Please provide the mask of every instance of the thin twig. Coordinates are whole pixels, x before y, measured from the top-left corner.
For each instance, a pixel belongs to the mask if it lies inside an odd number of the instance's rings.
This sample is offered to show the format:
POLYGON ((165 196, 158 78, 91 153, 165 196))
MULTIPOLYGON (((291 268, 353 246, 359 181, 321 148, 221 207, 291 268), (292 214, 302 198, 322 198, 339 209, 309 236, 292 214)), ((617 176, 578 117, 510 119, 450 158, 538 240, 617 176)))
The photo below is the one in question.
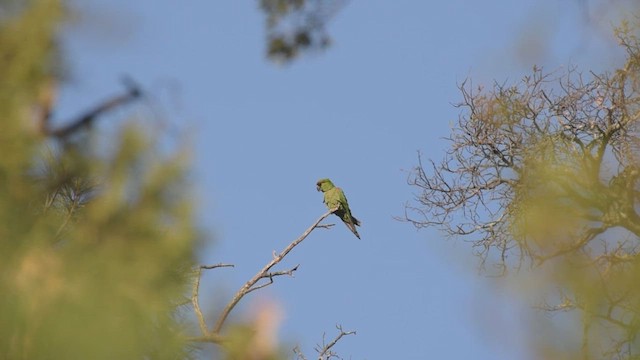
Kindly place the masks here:
POLYGON ((246 292, 247 294, 251 292, 268 286, 274 283, 273 278, 273 277, 286 275, 291 276, 293 276, 293 273, 298 270, 299 264, 294 267, 294 268, 287 270, 272 272, 263 275, 261 278, 264 278, 269 279, 269 282, 259 285, 255 285, 250 289, 246 292))
POLYGON ((341 325, 336 325, 336 327, 341 333, 333 339, 329 344, 324 345, 322 349, 316 349, 319 354, 318 360, 330 359, 329 358, 336 355, 331 350, 332 347, 336 345, 339 340, 344 336, 356 334, 356 331, 344 331, 341 325))
POLYGON ((307 360, 306 356, 302 352, 299 347, 300 346, 295 346, 293 349, 293 351, 296 356, 298 360, 307 360))
POLYGON ((217 263, 219 264, 209 265, 200 265, 200 269, 212 269, 224 267, 233 267, 236 265, 223 263, 217 263))
POLYGON ((211 334, 208 329, 204 316, 199 304, 199 290, 202 272, 204 270, 219 268, 224 267, 234 267, 234 264, 230 264, 218 263, 220 264, 208 265, 200 265, 196 270, 196 275, 193 288, 191 300, 196 316, 198 320, 201 332, 204 338, 210 338, 211 334))
POLYGON ((219 317, 214 327, 213 333, 217 335, 220 331, 230 313, 239 302, 247 293, 251 292, 257 282, 261 279, 268 277, 269 270, 283 259, 291 250, 305 239, 314 229, 318 227, 320 222, 333 213, 336 209, 331 209, 317 219, 303 234, 288 245, 283 251, 278 254, 274 254, 273 259, 268 263, 254 276, 239 289, 231 300, 226 306, 219 317))
POLYGON ((196 316, 197 316, 201 332, 206 337, 209 333, 204 316, 201 310, 199 303, 199 289, 201 277, 202 268, 200 266, 197 270, 197 274, 196 276, 191 299, 196 316))

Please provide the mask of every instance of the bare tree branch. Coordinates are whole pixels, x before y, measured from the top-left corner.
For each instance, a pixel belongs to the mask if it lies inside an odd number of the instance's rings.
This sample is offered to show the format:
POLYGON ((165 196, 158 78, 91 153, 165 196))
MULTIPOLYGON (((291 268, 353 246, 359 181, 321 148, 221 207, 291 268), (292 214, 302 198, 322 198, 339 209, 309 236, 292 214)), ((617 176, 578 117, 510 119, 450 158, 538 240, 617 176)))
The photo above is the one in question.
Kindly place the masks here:
POLYGON ((200 265, 199 269, 214 269, 224 267, 233 267, 236 265, 223 263, 217 263, 219 264, 209 265, 200 265))
POLYGON ((118 107, 122 106, 138 99, 143 94, 137 84, 127 77, 123 81, 127 89, 125 93, 115 96, 101 103, 92 109, 89 110, 75 119, 71 120, 67 125, 57 129, 51 129, 49 122, 51 113, 51 109, 47 108, 41 119, 41 129, 45 135, 61 139, 65 138, 76 132, 80 129, 91 124, 98 117, 118 107))
POLYGON ((295 267, 288 270, 278 271, 274 272, 270 272, 262 276, 261 279, 268 279, 269 281, 263 284, 258 285, 257 283, 246 292, 246 294, 250 293, 251 292, 268 286, 274 283, 273 278, 277 276, 281 276, 285 275, 292 276, 295 271, 297 271, 299 264, 295 266, 295 267))
POLYGON ((306 356, 304 354, 300 349, 299 346, 296 345, 293 349, 294 354, 295 354, 297 359, 300 360, 307 360, 306 356))
POLYGON ((333 346, 335 346, 342 337, 349 335, 355 335, 357 331, 344 331, 341 325, 336 325, 336 327, 340 332, 332 341, 327 344, 324 343, 324 335, 323 338, 323 344, 315 348, 319 355, 317 360, 328 360, 332 358, 337 356, 336 353, 331 350, 333 346))
POLYGON ((199 292, 202 270, 206 270, 219 268, 224 267, 234 267, 233 264, 218 263, 220 264, 208 265, 200 265, 196 270, 196 274, 193 287, 191 300, 200 328, 203 338, 207 338, 214 339, 211 334, 206 324, 206 320, 205 319, 199 303, 199 292))
POLYGON ((640 292, 635 285, 640 266, 640 40, 637 28, 626 23, 615 33, 628 56, 625 65, 611 72, 582 74, 573 67, 548 74, 535 66, 533 72, 515 84, 495 83, 486 89, 467 80, 460 85, 462 100, 458 106, 462 111, 448 138, 449 147, 440 161, 424 160, 418 154, 417 165, 407 180, 416 191, 414 200, 406 205, 404 219, 418 228, 437 227, 449 236, 462 238, 471 243, 474 254, 480 256, 480 265, 493 264, 505 275, 507 268, 521 269, 523 263, 545 273, 547 285, 555 288, 553 305, 545 303, 539 307, 547 311, 579 311, 583 322, 575 329, 583 338, 582 356, 588 358, 637 358, 640 341, 636 335, 640 330, 640 292), (611 339, 597 344, 603 352, 596 355, 586 342, 605 334, 611 339))
MULTIPOLYGON (((291 275, 297 268, 297 266, 289 271, 272 273, 270 277, 269 273, 270 269, 277 264, 292 250, 305 239, 315 228, 319 227, 319 223, 338 209, 331 209, 321 216, 299 237, 292 242, 278 254, 274 254, 273 259, 268 263, 253 277, 249 280, 239 289, 231 300, 224 309, 217 320, 212 333, 218 335, 230 313, 245 295, 257 288, 253 288, 260 279, 268 278, 272 283, 273 276, 282 275, 291 275)), ((267 283, 267 285, 257 287, 259 288, 266 286, 271 283, 267 283)))

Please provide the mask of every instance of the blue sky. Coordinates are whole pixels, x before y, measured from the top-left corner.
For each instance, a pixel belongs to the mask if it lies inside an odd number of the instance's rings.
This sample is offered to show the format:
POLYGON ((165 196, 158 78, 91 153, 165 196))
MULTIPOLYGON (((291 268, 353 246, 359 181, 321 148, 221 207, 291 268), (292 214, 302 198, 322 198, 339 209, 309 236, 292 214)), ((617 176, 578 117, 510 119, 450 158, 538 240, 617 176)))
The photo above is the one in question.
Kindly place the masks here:
POLYGON ((428 158, 440 159, 446 148, 445 137, 460 111, 451 105, 461 99, 456 85, 470 76, 476 84, 517 80, 536 63, 552 70, 574 64, 603 70, 621 55, 609 43, 611 14, 597 12, 598 2, 585 2, 591 9, 584 14, 576 1, 378 1, 350 1, 327 27, 335 42, 326 52, 304 57, 288 66, 278 66, 264 59, 264 20, 255 1, 220 0, 156 1, 76 1, 81 17, 66 32, 64 44, 68 52, 72 77, 61 97, 60 118, 118 91, 120 75, 130 74, 148 90, 155 105, 171 125, 186 131, 194 149, 194 194, 202 227, 208 231, 208 245, 201 255, 202 263, 230 262, 237 267, 208 273, 203 281, 203 302, 213 315, 244 282, 323 213, 322 195, 314 190, 316 179, 328 177, 345 190, 355 215, 362 221, 360 242, 342 225, 315 232, 289 255, 281 268, 301 264, 295 278, 279 278, 273 286, 249 296, 235 314, 238 318, 261 298, 277 301, 286 313, 280 337, 285 344, 299 344, 309 358, 324 332, 331 338, 337 322, 359 334, 343 339, 335 349, 347 359, 424 359, 428 358, 527 359, 530 348, 524 339, 531 314, 526 303, 514 301, 514 290, 476 273, 477 260, 465 242, 447 240, 435 229, 417 231, 408 224, 394 220, 414 194, 405 181, 420 151, 428 158))

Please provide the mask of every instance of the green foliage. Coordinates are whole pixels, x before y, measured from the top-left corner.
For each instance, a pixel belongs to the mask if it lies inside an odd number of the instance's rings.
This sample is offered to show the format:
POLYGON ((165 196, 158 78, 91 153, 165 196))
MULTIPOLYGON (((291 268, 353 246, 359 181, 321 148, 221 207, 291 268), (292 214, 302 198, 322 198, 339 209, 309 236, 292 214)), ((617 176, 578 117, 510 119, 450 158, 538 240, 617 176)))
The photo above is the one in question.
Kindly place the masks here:
POLYGON ((189 348, 184 341, 184 325, 175 317, 175 312, 190 284, 189 270, 192 266, 197 235, 192 219, 190 200, 185 179, 186 157, 181 154, 166 156, 135 126, 124 127, 108 143, 113 144, 106 150, 81 134, 73 141, 57 141, 49 139, 37 128, 33 109, 40 105, 43 91, 50 88, 58 77, 61 66, 56 34, 65 14, 62 2, 53 0, 35 0, 12 6, 10 16, 3 17, 0 22, 0 129, 0 255, 0 359, 171 359, 187 357, 189 348))

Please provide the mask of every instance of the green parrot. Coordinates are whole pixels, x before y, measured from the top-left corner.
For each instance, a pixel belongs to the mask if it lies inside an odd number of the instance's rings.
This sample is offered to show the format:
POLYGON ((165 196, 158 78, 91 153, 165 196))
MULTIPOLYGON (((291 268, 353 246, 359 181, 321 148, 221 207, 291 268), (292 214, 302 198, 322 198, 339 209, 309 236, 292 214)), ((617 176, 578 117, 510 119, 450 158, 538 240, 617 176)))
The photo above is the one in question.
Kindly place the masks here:
POLYGON ((339 208, 333 213, 337 215, 354 234, 359 240, 360 238, 355 226, 360 226, 360 221, 355 218, 351 213, 346 197, 341 189, 333 184, 329 178, 319 179, 317 183, 317 191, 322 191, 324 194, 324 202, 329 210, 336 208, 339 208))

